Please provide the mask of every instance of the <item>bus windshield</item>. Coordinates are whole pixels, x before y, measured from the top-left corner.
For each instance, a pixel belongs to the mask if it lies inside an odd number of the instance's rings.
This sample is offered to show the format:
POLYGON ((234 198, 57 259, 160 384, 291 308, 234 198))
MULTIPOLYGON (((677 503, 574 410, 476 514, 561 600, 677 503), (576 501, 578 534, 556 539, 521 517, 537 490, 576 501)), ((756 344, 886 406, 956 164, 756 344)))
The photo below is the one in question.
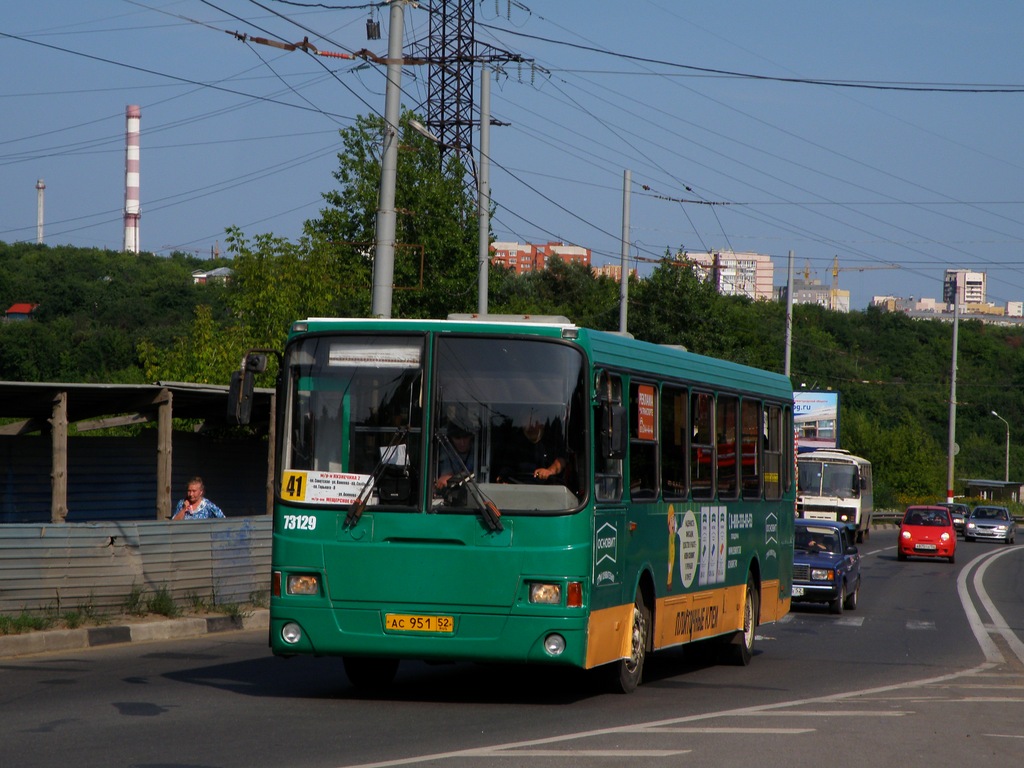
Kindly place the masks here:
MULTIPOLYGON (((436 352, 435 447, 436 476, 447 481, 449 476, 471 474, 478 487, 503 510, 558 512, 576 508, 584 495, 586 423, 584 361, 578 348, 542 340, 465 337, 440 337, 436 352)), ((443 481, 437 489, 444 506, 461 506, 460 493, 443 481)))
POLYGON ((858 498, 860 489, 858 469, 852 464, 805 460, 801 459, 798 463, 799 471, 798 492, 805 495, 844 498, 858 498))
POLYGON ((362 492, 374 491, 368 502, 409 506, 417 504, 417 471, 422 453, 422 364, 425 337, 356 336, 307 336, 288 349, 285 364, 287 379, 282 470, 309 470, 307 493, 301 496, 307 502, 327 504, 351 504, 362 492))
POLYGON ((312 504, 384 506, 423 511, 472 513, 491 500, 502 511, 553 513, 577 509, 585 497, 587 420, 584 357, 576 347, 537 339, 438 336, 434 356, 434 374, 429 385, 426 379, 427 335, 309 335, 289 347, 284 364, 287 380, 283 409, 282 492, 286 499, 312 504), (424 430, 427 422, 433 427, 428 441, 424 430))

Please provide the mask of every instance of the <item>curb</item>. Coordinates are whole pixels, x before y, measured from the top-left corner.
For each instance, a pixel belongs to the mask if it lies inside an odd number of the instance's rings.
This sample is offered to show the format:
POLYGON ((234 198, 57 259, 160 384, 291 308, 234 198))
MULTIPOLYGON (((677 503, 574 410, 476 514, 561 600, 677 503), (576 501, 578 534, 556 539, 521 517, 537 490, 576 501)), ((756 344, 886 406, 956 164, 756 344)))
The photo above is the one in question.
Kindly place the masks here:
POLYGON ((231 631, 269 629, 269 609, 254 610, 249 616, 237 618, 229 616, 189 617, 134 624, 90 627, 86 628, 41 631, 10 635, 0 635, 0 658, 9 658, 55 652, 70 651, 119 644, 188 638, 231 631))

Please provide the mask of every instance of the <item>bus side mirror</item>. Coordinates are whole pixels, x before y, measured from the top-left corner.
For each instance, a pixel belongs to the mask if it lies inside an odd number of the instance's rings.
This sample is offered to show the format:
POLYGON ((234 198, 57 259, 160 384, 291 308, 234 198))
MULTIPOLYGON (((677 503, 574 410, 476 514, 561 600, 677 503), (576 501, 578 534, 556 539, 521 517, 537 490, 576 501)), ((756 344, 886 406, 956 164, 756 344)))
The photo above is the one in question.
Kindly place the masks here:
POLYGON ((626 425, 626 412, 624 406, 608 403, 603 403, 599 412, 599 448, 601 457, 608 459, 622 459, 625 455, 626 425))
POLYGON ((265 371, 267 366, 267 355, 254 353, 245 355, 241 368, 232 372, 228 396, 227 415, 227 423, 238 426, 246 425, 250 422, 256 375, 265 371))

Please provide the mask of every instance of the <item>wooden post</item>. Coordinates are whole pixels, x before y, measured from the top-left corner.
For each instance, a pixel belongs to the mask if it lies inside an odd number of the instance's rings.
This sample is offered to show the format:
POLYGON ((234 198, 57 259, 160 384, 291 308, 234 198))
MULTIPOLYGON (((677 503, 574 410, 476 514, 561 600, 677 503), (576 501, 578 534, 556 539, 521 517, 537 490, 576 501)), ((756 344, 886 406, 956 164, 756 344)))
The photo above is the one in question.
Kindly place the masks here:
POLYGON ((158 402, 157 488, 156 499, 156 519, 161 520, 168 520, 171 516, 172 451, 172 393, 165 388, 161 392, 158 402))
POLYGON ((67 476, 68 462, 68 431, 67 408, 67 391, 62 391, 54 397, 51 417, 48 421, 51 433, 51 523, 64 523, 68 514, 67 499, 68 480, 67 476))

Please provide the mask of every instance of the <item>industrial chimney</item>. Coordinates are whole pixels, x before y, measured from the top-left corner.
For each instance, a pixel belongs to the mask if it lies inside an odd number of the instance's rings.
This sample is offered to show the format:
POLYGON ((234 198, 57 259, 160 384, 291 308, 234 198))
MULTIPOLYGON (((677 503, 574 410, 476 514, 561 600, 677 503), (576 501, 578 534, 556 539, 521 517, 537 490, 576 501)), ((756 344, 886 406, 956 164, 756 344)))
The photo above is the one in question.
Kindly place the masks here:
POLYGON ((37 244, 43 244, 44 234, 44 196, 45 184, 43 179, 39 179, 36 184, 37 196, 37 244))
POLYGON ((140 185, 140 130, 141 108, 137 105, 129 105, 126 109, 126 136, 125 181, 124 236, 124 251, 139 253, 140 185))

